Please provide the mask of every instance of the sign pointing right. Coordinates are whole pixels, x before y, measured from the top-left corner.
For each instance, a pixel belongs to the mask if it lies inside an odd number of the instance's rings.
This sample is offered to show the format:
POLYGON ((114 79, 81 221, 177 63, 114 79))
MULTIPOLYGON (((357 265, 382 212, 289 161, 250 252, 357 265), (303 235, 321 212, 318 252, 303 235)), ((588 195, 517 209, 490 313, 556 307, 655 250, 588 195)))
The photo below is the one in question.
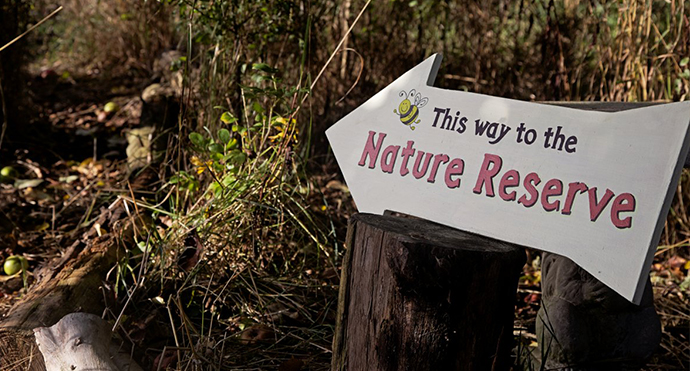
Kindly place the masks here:
POLYGON ((398 211, 490 237, 567 256, 594 276, 632 302, 639 303, 668 210, 689 145, 690 102, 668 104, 613 113, 587 111, 512 100, 431 87, 442 57, 434 55, 405 74, 330 128, 326 133, 360 212, 381 213, 386 210, 398 211))

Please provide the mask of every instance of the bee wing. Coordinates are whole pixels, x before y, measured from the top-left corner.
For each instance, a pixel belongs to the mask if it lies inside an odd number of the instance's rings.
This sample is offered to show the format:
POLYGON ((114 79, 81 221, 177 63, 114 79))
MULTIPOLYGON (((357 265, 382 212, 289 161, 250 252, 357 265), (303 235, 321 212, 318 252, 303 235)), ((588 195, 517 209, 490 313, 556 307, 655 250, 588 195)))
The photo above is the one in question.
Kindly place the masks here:
POLYGON ((420 99, 418 104, 416 104, 418 108, 422 108, 423 107, 427 104, 429 99, 427 98, 422 98, 424 99, 420 99))

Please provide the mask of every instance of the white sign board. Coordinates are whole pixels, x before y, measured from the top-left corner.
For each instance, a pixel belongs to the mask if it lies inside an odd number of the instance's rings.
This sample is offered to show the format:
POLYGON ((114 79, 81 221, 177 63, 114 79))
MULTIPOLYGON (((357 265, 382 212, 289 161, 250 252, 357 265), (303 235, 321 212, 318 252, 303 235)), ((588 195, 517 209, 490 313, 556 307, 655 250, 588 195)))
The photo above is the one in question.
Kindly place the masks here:
POLYGON ((689 143, 690 102, 667 104, 613 113, 587 111, 525 102, 431 87, 442 57, 436 54, 408 72, 330 128, 326 134, 360 212, 380 213, 390 209, 493 238, 567 256, 604 283, 632 302, 639 303, 689 143))

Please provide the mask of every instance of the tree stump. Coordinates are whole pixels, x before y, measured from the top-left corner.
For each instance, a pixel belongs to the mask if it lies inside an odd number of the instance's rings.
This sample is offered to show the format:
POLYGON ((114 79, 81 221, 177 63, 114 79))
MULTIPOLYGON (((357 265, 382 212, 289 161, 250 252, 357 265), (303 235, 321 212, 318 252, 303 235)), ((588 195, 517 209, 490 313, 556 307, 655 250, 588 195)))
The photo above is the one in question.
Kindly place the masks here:
POLYGON ((521 247, 500 242, 447 227, 424 220, 366 214, 357 214, 350 219, 347 240, 348 251, 343 266, 339 299, 337 324, 333 347, 332 370, 500 370, 509 369, 516 287, 526 255, 521 247))
POLYGON ((649 358, 659 345, 661 336, 661 323, 654 307, 651 282, 648 281, 640 306, 633 304, 595 278, 568 258, 554 254, 544 253, 542 257, 542 304, 536 320, 536 331, 542 363, 546 369, 591 370, 635 370, 644 366, 645 360, 649 358))

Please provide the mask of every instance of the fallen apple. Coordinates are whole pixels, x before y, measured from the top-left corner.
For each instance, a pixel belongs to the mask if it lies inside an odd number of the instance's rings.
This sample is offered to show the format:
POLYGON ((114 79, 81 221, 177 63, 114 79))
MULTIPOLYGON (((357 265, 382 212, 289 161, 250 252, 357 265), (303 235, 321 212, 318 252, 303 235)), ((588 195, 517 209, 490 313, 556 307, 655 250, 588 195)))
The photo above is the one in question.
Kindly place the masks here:
POLYGON ((5 274, 10 275, 14 275, 24 270, 28 269, 28 261, 23 257, 14 255, 16 256, 11 256, 6 259, 4 263, 3 267, 5 274))
POLYGON ((103 109, 103 111, 109 114, 118 111, 120 107, 119 106, 117 103, 113 102, 110 102, 106 103, 103 109))
POLYGON ((0 170, 0 176, 7 178, 15 178, 17 175, 17 173, 15 169, 11 166, 6 166, 1 169, 0 170))

